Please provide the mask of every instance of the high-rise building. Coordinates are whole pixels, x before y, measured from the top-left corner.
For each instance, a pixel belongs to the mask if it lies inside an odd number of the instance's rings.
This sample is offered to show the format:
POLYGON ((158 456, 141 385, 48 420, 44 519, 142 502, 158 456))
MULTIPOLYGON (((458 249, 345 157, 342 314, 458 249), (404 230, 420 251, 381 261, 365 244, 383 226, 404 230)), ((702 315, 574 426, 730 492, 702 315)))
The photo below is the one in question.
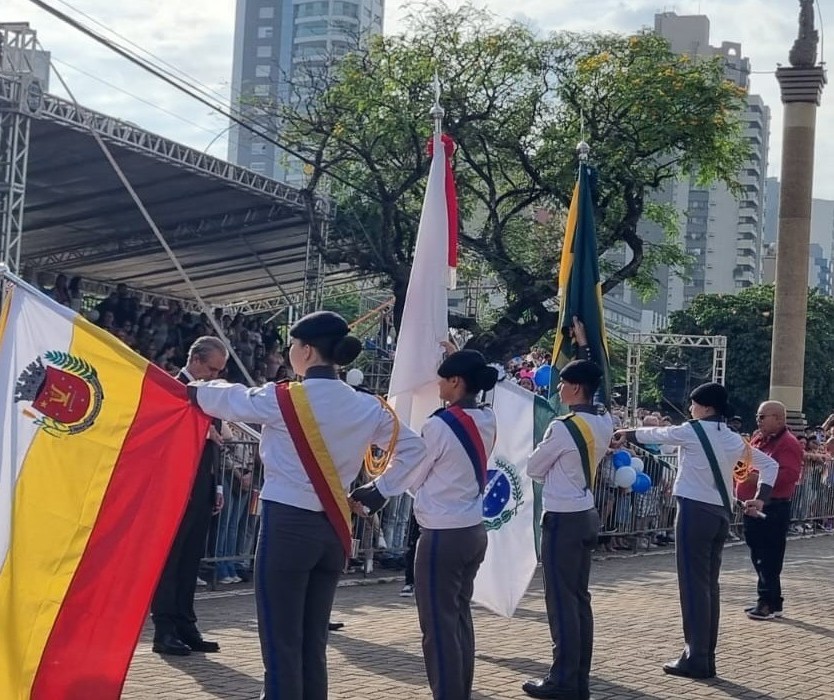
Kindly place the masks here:
MULTIPOLYGON (((280 126, 275 119, 257 109, 257 102, 280 104, 299 97, 297 89, 291 96, 289 86, 301 68, 307 72, 360 47, 369 37, 382 32, 384 0, 237 0, 232 83, 232 98, 244 115, 267 127, 280 141, 280 126)), ((304 176, 301 164, 271 143, 235 124, 230 127, 228 155, 229 160, 254 171, 291 184, 301 184, 304 176)))
MULTIPOLYGON (((678 183, 687 193, 684 245, 694 261, 690 279, 685 281, 669 280, 666 313, 685 306, 699 293, 732 293, 760 282, 763 233, 765 214, 765 188, 770 122, 770 111, 758 95, 748 95, 746 108, 742 118, 745 128, 744 135, 750 147, 751 156, 738 175, 743 192, 738 199, 722 182, 702 188, 693 180, 678 183)), ((672 11, 655 15, 655 30, 670 42, 672 50, 696 58, 722 58, 726 78, 745 90, 749 88, 750 65, 738 42, 724 42, 718 47, 709 44, 710 24, 707 16, 679 16, 672 11)))

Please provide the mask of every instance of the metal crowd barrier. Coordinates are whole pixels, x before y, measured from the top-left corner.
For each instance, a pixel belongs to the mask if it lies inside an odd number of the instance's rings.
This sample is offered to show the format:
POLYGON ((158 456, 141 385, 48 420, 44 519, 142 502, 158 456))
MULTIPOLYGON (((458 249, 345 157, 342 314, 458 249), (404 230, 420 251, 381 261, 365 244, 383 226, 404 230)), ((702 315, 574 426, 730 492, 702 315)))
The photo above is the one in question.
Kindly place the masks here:
MULTIPOLYGON (((633 452, 643 460, 645 473, 653 480, 649 492, 639 494, 617 487, 614 481, 615 470, 609 456, 601 463, 596 477, 594 495, 601 522, 599 551, 633 551, 670 545, 673 541, 675 506, 672 490, 678 464, 677 454, 656 455, 636 447, 633 452)), ((258 443, 248 438, 226 443, 222 451, 222 482, 224 486, 225 507, 213 520, 207 543, 203 570, 204 580, 220 585, 250 579, 260 520, 260 491, 262 483, 262 467, 258 454, 258 443)), ((367 574, 377 568, 401 569, 404 565, 404 554, 413 538, 412 498, 404 495, 391 500, 381 512, 372 519, 354 518, 355 547, 349 570, 367 574)), ((792 534, 809 534, 818 531, 834 529, 834 460, 814 456, 806 459, 801 480, 792 499, 792 534)), ((733 538, 741 537, 742 515, 738 509, 731 529, 733 538)))
POLYGON ((225 443, 221 453, 219 483, 223 484, 225 507, 214 516, 207 540, 201 578, 213 585, 224 585, 250 580, 260 520, 260 491, 262 484, 262 464, 258 455, 258 442, 242 439, 225 443))

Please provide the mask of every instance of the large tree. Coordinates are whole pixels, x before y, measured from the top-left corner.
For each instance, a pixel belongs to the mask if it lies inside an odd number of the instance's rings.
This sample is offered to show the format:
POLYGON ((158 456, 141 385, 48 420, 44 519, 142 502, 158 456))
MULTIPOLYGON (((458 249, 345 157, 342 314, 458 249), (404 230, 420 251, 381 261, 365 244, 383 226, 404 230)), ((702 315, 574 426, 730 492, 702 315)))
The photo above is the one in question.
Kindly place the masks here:
POLYGON ((432 82, 436 70, 443 86, 444 130, 456 141, 455 170, 462 215, 461 239, 467 257, 496 277, 507 303, 487 328, 470 319, 471 343, 496 358, 525 350, 555 324, 556 268, 562 237, 559 214, 569 202, 576 174, 576 144, 585 136, 599 171, 596 207, 599 254, 618 249, 623 263, 611 265, 616 256, 605 256, 604 292, 627 280, 640 291, 653 288, 653 270, 662 263, 680 271, 686 262, 670 211, 651 203, 650 194, 678 178, 692 175, 733 185, 746 153, 739 118, 744 93, 724 79, 720 61, 692 61, 672 53, 664 39, 645 31, 632 36, 558 33, 543 37, 522 24, 500 22, 484 11, 468 5, 456 10, 432 3, 413 15, 406 33, 373 38, 365 51, 350 53, 337 61, 297 66, 287 85, 296 99, 273 115, 265 104, 262 113, 279 121, 287 140, 309 158, 307 194, 326 189, 339 204, 327 241, 318 241, 330 263, 348 265, 386 280, 396 297, 395 318, 398 323, 408 281, 428 161, 426 146, 432 127, 427 110, 434 100, 432 82), (638 222, 644 217, 661 223, 670 234, 666 240, 648 245, 638 232, 638 222))
MULTIPOLYGON (((755 412, 759 403, 768 398, 772 343, 774 286, 751 287, 734 295, 698 295, 686 311, 671 314, 668 330, 673 333, 701 335, 723 335, 727 337, 727 368, 725 380, 735 411, 744 418, 747 429, 754 427, 755 412)), ((813 291, 809 296, 806 338, 804 389, 804 411, 812 425, 821 422, 831 413, 833 404, 831 388, 834 384, 834 310, 834 300, 813 291)), ((689 367, 696 381, 709 380, 712 359, 710 352, 703 349, 653 353, 654 359, 646 368, 657 377, 661 368, 672 361, 689 367)))

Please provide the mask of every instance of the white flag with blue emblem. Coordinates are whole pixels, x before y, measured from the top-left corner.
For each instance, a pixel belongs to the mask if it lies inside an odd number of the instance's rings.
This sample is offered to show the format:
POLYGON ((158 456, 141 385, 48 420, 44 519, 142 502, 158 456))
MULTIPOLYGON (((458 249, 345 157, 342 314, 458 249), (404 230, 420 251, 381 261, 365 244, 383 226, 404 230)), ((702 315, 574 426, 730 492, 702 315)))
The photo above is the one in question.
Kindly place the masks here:
POLYGON ((534 501, 532 481, 526 473, 526 462, 534 447, 534 394, 508 381, 500 381, 495 389, 492 404, 497 420, 497 441, 489 462, 487 483, 484 493, 484 521, 488 534, 488 545, 485 558, 475 580, 473 601, 500 615, 511 617, 525 593, 534 574, 537 563, 534 535, 534 501))

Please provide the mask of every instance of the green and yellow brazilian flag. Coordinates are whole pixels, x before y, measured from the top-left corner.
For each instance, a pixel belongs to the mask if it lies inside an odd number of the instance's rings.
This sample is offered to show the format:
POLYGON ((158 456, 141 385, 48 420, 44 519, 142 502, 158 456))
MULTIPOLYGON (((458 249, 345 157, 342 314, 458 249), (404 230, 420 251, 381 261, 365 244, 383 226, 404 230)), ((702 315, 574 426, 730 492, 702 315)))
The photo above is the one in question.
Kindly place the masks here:
POLYGON ((560 308, 553 354, 553 371, 551 375, 551 396, 555 395, 558 382, 558 371, 574 358, 573 344, 570 333, 574 315, 584 323, 592 360, 602 368, 604 375, 597 401, 608 405, 610 397, 610 370, 608 346, 604 322, 601 286, 595 228, 592 189, 593 171, 589 165, 581 163, 569 210, 559 272, 560 308))

